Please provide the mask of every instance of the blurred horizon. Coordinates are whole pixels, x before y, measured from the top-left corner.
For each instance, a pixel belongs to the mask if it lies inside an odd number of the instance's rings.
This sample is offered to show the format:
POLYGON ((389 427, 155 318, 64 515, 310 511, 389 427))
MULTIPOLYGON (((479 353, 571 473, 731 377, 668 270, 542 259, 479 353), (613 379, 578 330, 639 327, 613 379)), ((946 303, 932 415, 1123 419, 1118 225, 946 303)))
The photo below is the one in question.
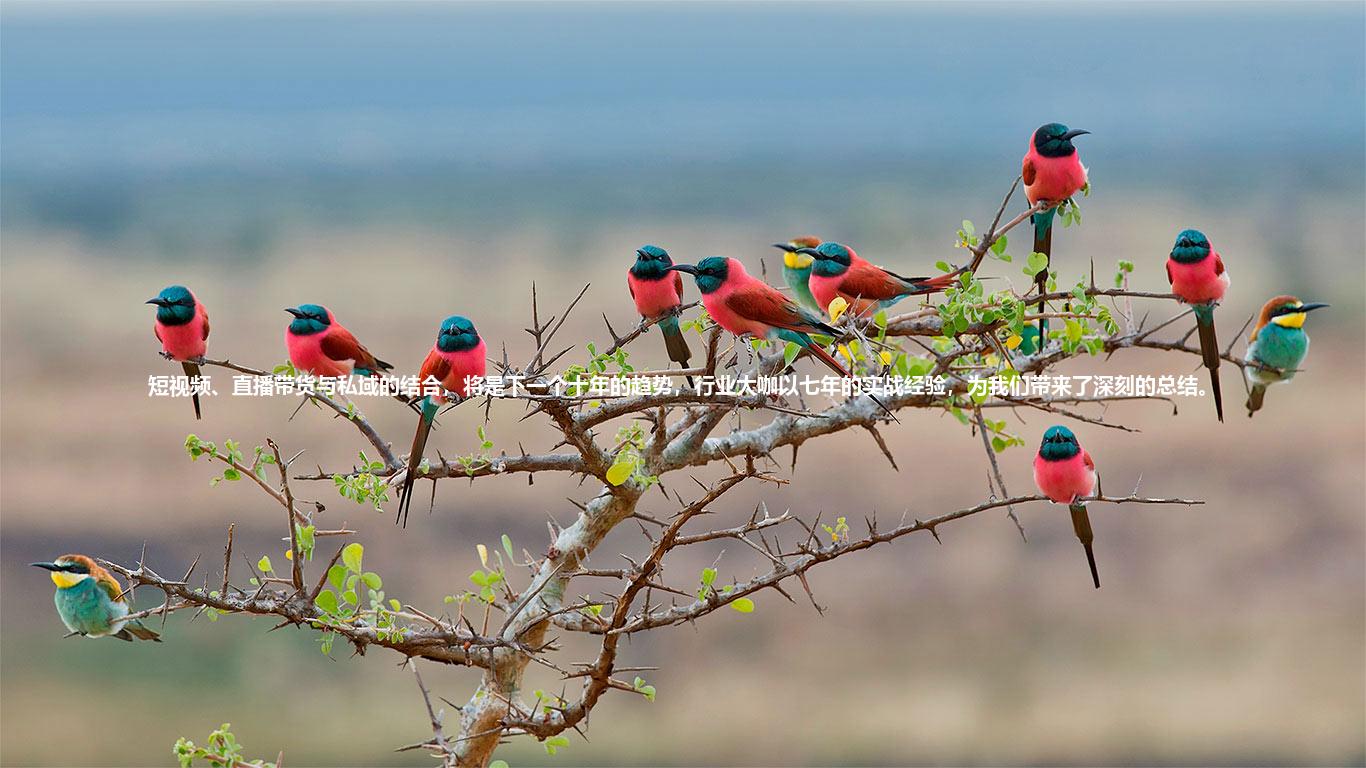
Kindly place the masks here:
MULTIPOLYGON (((129 562, 143 547, 160 573, 181 573, 198 553, 214 581, 228 522, 242 552, 278 554, 278 522, 251 487, 208 485, 210 470, 183 455, 185 432, 256 446, 270 436, 324 466, 346 466, 364 446, 347 427, 282 399, 211 397, 198 423, 185 402, 147 398, 146 375, 179 371, 156 356, 145 299, 169 282, 192 285, 214 318, 210 354, 265 368, 284 361, 282 306, 320 301, 399 372, 414 372, 441 316, 472 316, 491 346, 524 357, 530 283, 555 312, 586 282, 593 287, 564 330, 575 341, 605 338, 602 313, 621 329, 633 318, 622 275, 640 243, 659 243, 681 261, 723 252, 778 280, 775 241, 810 232, 852 244, 866 257, 905 273, 963 259, 952 243, 963 218, 984 229, 1013 180, 1033 128, 1054 120, 1094 132, 1077 141, 1094 183, 1081 224, 1056 237, 1054 261, 1073 281, 1090 267, 1107 283, 1119 259, 1133 261, 1136 290, 1166 290, 1162 264, 1179 229, 1206 231, 1234 277, 1218 319, 1221 341, 1242 350, 1238 326, 1270 296, 1287 292, 1334 305, 1311 318, 1308 368, 1247 420, 1238 376, 1224 369, 1228 424, 1216 425, 1208 402, 1125 403, 1091 413, 1142 431, 1076 427, 1113 486, 1208 500, 1202 508, 1122 507, 1093 512, 1104 589, 1093 594, 1064 513, 1041 504, 1022 511, 1028 543, 1004 517, 977 516, 943 529, 944 544, 917 535, 811 573, 825 615, 762 593, 756 610, 633 638, 625 663, 652 666, 658 701, 606 696, 584 738, 552 758, 537 743, 515 741, 498 755, 514 765, 1366 764, 1366 402, 1366 293, 1366 5, 1359 3, 46 3, 0 3, 0 394, 0 594, 0 765, 165 765, 177 735, 199 741, 228 721, 249 755, 298 765, 429 764, 425 756, 390 751, 430 735, 415 686, 386 656, 324 658, 310 636, 244 617, 170 620, 158 647, 61 638, 48 579, 25 564, 72 550, 129 562), (51 381, 85 371, 79 399, 51 381), (83 723, 89 738, 72 738, 66 718, 83 723)), ((390 593, 424 607, 466 587, 478 542, 542 549, 547 517, 565 525, 588 486, 541 475, 441 485, 432 515, 416 512, 407 530, 319 485, 299 490, 328 502, 325 524, 351 523, 390 593)), ((787 488, 741 488, 718 509, 718 523, 744 518, 759 501, 803 515, 926 514, 980 502, 986 485, 980 441, 951 418, 925 411, 882 430, 902 468, 894 472, 861 433, 809 443, 787 488)), ((554 436, 514 408, 495 403, 488 432, 499 449, 548 450, 554 436)), ((1199 370, 1196 358, 1131 350, 1069 370, 1184 374, 1199 370)), ((1024 490, 1043 419, 1027 412, 1010 417, 1028 447, 1001 454, 1008 488, 1024 490)), ((482 414, 454 411, 432 439, 447 456, 469 452, 482 414)), ((361 403, 386 438, 405 444, 413 424, 396 403, 361 403)), ((423 667, 432 691, 460 703, 474 687, 473 671, 423 667)), ((641 544, 623 529, 602 548, 598 566, 641 544)), ((723 580, 764 566, 733 550, 721 561, 723 580)), ((984 274, 1021 288, 1018 266, 988 262, 984 274)), ((720 548, 680 557, 675 574, 712 564, 720 548)), ((632 356, 663 362, 647 337, 632 356)), ((528 686, 560 686, 536 669, 528 686)))

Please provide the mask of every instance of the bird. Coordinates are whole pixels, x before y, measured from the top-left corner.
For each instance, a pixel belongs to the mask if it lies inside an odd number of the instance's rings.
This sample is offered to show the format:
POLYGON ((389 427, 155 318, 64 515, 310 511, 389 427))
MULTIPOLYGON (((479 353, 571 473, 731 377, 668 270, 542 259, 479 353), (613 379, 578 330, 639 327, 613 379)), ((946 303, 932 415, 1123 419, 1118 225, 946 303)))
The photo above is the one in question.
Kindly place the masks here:
POLYGON ((1088 452, 1081 448, 1075 435, 1065 426, 1053 426, 1045 431, 1039 451, 1034 460, 1033 467, 1034 480, 1040 492, 1054 502, 1068 505, 1075 533, 1084 547, 1095 588, 1099 589, 1100 583, 1093 550, 1094 537, 1085 504, 1081 500, 1094 494, 1097 486, 1097 476, 1094 462, 1088 452))
POLYGON ((712 256, 700 260, 696 265, 682 264, 671 266, 671 270, 692 274, 701 293, 703 304, 708 313, 722 328, 736 335, 750 334, 756 337, 795 343, 841 376, 850 376, 849 371, 812 339, 810 333, 839 336, 839 331, 826 323, 812 311, 804 309, 764 282, 750 275, 737 259, 720 256, 712 256))
POLYGON ((798 304, 810 310, 823 313, 824 309, 818 304, 809 287, 809 280, 813 258, 810 254, 801 252, 801 248, 814 248, 820 245, 822 239, 812 236, 799 236, 785 243, 774 243, 773 247, 784 250, 784 264, 783 273, 785 282, 792 291, 793 297, 798 304))
POLYGON ((928 294, 944 290, 954 284, 961 271, 955 271, 934 277, 904 277, 872 264, 859 256, 852 248, 835 242, 825 242, 816 247, 802 247, 797 252, 810 255, 814 260, 809 281, 810 290, 818 304, 825 312, 836 297, 844 297, 854 315, 862 315, 877 309, 885 309, 909 296, 928 294))
POLYGON ((1258 321, 1251 333, 1244 359, 1247 364, 1244 370, 1246 379, 1251 388, 1246 406, 1250 417, 1261 408, 1267 387, 1272 384, 1292 379, 1307 353, 1309 338, 1302 328, 1308 313, 1330 305, 1323 303, 1304 303, 1294 296, 1282 295, 1270 299, 1262 308, 1258 321))
MULTIPOLYGON (((629 290, 641 317, 650 320, 656 320, 664 339, 669 359, 680 364, 681 368, 688 369, 691 353, 679 325, 677 312, 682 303, 682 274, 668 270, 674 264, 666 250, 653 245, 645 245, 636 250, 637 258, 628 271, 627 280, 629 290)), ((692 378, 688 376, 689 386, 693 386, 692 378)))
POLYGON ((1218 421, 1223 422, 1222 394, 1219 378, 1220 357, 1214 322, 1214 310, 1230 284, 1230 278, 1219 253, 1213 250, 1208 238, 1198 230, 1186 229, 1179 234, 1166 265, 1167 276, 1173 292, 1185 303, 1190 305, 1195 316, 1204 366, 1209 370, 1218 421))
POLYGON ((297 370, 319 377, 338 377, 353 374, 364 376, 379 376, 385 371, 393 369, 392 365, 376 358, 349 331, 336 321, 332 313, 324 307, 314 304, 304 304, 297 307, 285 309, 295 318, 287 327, 286 340, 290 361, 297 370))
MULTIPOLYGON (((1038 128, 1031 137, 1028 150, 1022 161, 1021 177, 1024 184, 1027 199, 1032 207, 1042 201, 1050 204, 1047 208, 1032 215, 1034 234, 1034 252, 1042 253, 1049 258, 1043 269, 1034 276, 1040 295, 1046 291, 1047 277, 1051 260, 1051 233, 1057 205, 1070 198, 1088 184, 1087 170, 1082 164, 1072 140, 1081 135, 1090 134, 1087 130, 1071 129, 1060 123, 1049 123, 1038 128)), ((1040 319, 1040 334, 1046 333, 1046 320, 1040 319)))
POLYGON ((423 452, 437 412, 441 404, 449 401, 447 393, 453 393, 463 400, 469 396, 473 383, 472 378, 485 376, 487 361, 486 345, 469 319, 459 315, 453 315, 442 321, 437 339, 424 361, 417 379, 424 387, 431 378, 439 381, 441 389, 439 393, 422 398, 419 420, 408 460, 404 482, 399 497, 399 509, 396 521, 405 527, 417 470, 423 458, 423 452))
POLYGON ((161 642, 159 634, 145 626, 139 620, 128 621, 124 619, 130 611, 128 600, 119 583, 110 572, 98 565, 88 556, 77 554, 66 554, 51 562, 38 562, 30 565, 48 570, 52 580, 57 587, 54 600, 60 618, 71 634, 95 638, 109 636, 130 642, 136 639, 161 642))
MULTIPOLYGON (((157 306, 154 325, 154 334, 162 345, 162 355, 168 359, 181 362, 184 372, 192 381, 201 376, 201 369, 197 361, 202 360, 207 348, 206 342, 210 331, 209 319, 205 308, 188 288, 180 285, 173 285, 165 288, 155 297, 145 302, 157 306)), ((191 397, 197 420, 202 418, 199 394, 195 391, 191 397)))

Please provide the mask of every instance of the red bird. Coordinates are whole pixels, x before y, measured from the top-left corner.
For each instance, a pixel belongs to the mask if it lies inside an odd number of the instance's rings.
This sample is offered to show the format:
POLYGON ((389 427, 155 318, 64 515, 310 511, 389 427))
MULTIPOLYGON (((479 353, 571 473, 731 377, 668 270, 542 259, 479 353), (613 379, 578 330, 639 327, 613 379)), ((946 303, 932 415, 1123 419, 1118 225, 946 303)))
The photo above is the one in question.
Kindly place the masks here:
POLYGON ((1065 426, 1052 426, 1045 432, 1040 449, 1033 462, 1034 479, 1039 490, 1055 503, 1069 505, 1074 531, 1084 547, 1094 584, 1098 590, 1100 584, 1093 549, 1094 537, 1083 498, 1093 496, 1098 483, 1095 464, 1088 452, 1081 448, 1074 434, 1065 426))
POLYGON ((1222 396, 1219 378, 1220 358, 1214 320, 1214 308, 1223 297, 1231 281, 1221 257, 1212 247, 1206 236, 1198 230, 1188 229, 1180 233, 1166 265, 1167 275, 1173 291, 1183 302, 1191 306, 1196 319, 1203 362, 1210 374, 1218 421, 1223 421, 1222 396))
MULTIPOLYGON (((157 305, 154 333, 162 345, 162 355, 168 359, 181 362, 185 374, 193 380, 201 376, 201 370, 197 362, 206 354, 206 342, 210 329, 206 310, 187 287, 172 285, 164 289, 154 298, 145 303, 157 305)), ((196 393, 191 395, 196 418, 201 419, 200 396, 196 393)))
POLYGON ((319 377, 338 377, 353 374, 364 376, 377 376, 394 367, 390 364, 377 359, 346 329, 336 322, 331 312, 319 305, 305 304, 295 308, 285 309, 295 318, 287 327, 286 340, 290 361, 297 370, 319 377))
POLYGON ((934 277, 904 277, 862 259, 852 248, 833 242, 825 242, 814 248, 802 247, 797 252, 811 255, 814 259, 809 280, 811 293, 822 310, 828 312, 830 303, 837 297, 845 298, 852 312, 859 315, 890 307, 908 296, 929 294, 945 290, 957 280, 959 272, 951 272, 934 277))

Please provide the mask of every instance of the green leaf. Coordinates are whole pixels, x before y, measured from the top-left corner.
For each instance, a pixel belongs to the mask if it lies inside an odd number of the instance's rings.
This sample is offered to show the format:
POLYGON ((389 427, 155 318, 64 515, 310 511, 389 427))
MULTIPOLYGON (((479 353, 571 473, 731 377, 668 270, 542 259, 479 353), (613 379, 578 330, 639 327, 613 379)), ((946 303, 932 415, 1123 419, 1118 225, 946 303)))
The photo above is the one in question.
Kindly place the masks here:
POLYGON ((355 573, 360 573, 362 569, 363 546, 357 542, 353 542, 344 548, 342 554, 342 560, 348 570, 355 573))
POLYGON ((345 567, 339 564, 335 564, 329 568, 327 575, 328 582, 334 587, 339 590, 341 589, 347 572, 345 567))
POLYGON ((354 605, 358 603, 358 596, 354 590, 346 590, 341 596, 343 601, 348 604, 354 605))
POLYGON ((935 263, 935 268, 942 272, 951 272, 951 267, 946 261, 940 260, 935 263))
POLYGON ((325 589, 320 592, 315 600, 315 604, 319 610, 326 614, 336 614, 338 606, 336 594, 330 590, 325 589))
POLYGON ((649 702, 654 702, 656 698, 656 690, 655 686, 646 684, 648 685, 642 685, 637 688, 649 702))
POLYGON ((1008 240, 1006 235, 1002 234, 993 243, 990 250, 999 257, 1003 255, 1006 249, 1008 240))
POLYGON ((799 354, 801 350, 800 346, 794 342, 787 342, 785 346, 783 355, 784 367, 790 367, 799 354))
POLYGON ((266 555, 264 555, 258 560, 257 567, 261 572, 268 572, 272 571, 270 558, 266 555))
POLYGON ((382 581, 379 575, 374 572, 366 572, 362 574, 361 578, 369 589, 374 590, 380 590, 382 587, 382 581))
POLYGON ((614 486, 620 486, 630 477, 634 467, 634 463, 628 456, 621 456, 617 460, 607 471, 606 478, 609 483, 614 486))
POLYGON ((476 570, 469 575, 469 580, 478 586, 482 587, 486 587, 489 582, 487 574, 481 570, 476 570))
POLYGON ((509 764, 504 760, 499 759, 493 761, 489 764, 488 768, 509 768, 509 764))
POLYGON ((241 475, 239 471, 234 468, 230 467, 225 469, 222 476, 224 480, 233 481, 237 481, 241 479, 241 475))
POLYGON ((1049 260, 1048 256, 1042 253, 1034 252, 1029 255, 1027 261, 1026 274, 1034 275, 1042 271, 1048 266, 1049 260))
POLYGON ((962 225, 962 230, 966 235, 970 237, 975 234, 975 225, 969 220, 963 220, 962 225))
POLYGON ((737 599, 730 604, 735 611, 748 614, 753 612, 755 608, 755 604, 751 599, 742 597, 737 599))
POLYGON ((504 551, 507 555, 509 559, 509 565, 513 564, 516 559, 513 552, 511 538, 506 534, 501 535, 501 543, 504 551))
POLYGON ((717 570, 712 567, 707 567, 702 570, 701 575, 701 583, 705 586, 711 586, 714 582, 717 576, 717 570))

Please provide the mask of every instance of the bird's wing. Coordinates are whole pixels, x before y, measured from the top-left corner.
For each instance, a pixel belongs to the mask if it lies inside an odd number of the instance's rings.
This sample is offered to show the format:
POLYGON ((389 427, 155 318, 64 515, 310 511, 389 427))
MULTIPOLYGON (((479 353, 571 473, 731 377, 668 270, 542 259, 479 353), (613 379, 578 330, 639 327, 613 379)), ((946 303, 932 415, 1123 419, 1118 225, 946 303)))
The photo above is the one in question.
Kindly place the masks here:
POLYGON ((210 330, 209 318, 206 309, 202 309, 201 305, 203 324, 202 339, 207 340, 210 330))
POLYGON ((1221 257, 1217 252, 1214 254, 1215 258, 1215 274, 1216 276, 1224 274, 1225 270, 1225 267, 1221 257))
POLYGON ((741 317, 783 329, 807 333, 837 334, 838 332, 810 314, 769 286, 759 283, 736 290, 725 299, 726 306, 741 317))
POLYGON ((124 597, 122 589, 117 580, 110 574, 106 570, 93 575, 93 577, 100 588, 104 590, 111 600, 118 602, 124 602, 124 597))
POLYGON ((627 278, 628 289, 630 292, 632 298, 635 299, 635 295, 634 288, 629 272, 627 278))
POLYGON ((1166 265, 1166 272, 1168 279, 1170 285, 1174 283, 1170 261, 1166 265))
POLYGON ((434 347, 426 357, 419 371, 418 380, 419 384, 427 381, 429 377, 441 382, 444 387, 446 378, 450 373, 451 367, 449 361, 434 347))
POLYGON ((159 330, 158 325, 154 324, 153 328, 154 334, 158 341, 162 341, 159 330))
POLYGON ((344 327, 334 324, 330 328, 321 341, 321 350, 330 359, 338 361, 353 361, 356 366, 372 370, 376 370, 377 362, 373 355, 344 327))
POLYGON ((678 272, 674 272, 674 285, 676 293, 681 303, 683 295, 683 284, 682 273, 678 272))
POLYGON ((908 283, 923 282, 927 278, 904 278, 865 261, 860 261, 852 264, 840 281, 839 291, 849 296, 877 300, 891 299, 907 293, 909 289, 908 283))
POLYGON ((1095 465, 1093 460, 1088 451, 1082 450, 1083 460, 1086 467, 1090 470, 1094 472, 1095 465))
POLYGON ((1027 187, 1034 183, 1036 176, 1036 170, 1030 158, 1027 155, 1023 160, 1021 173, 1023 182, 1027 187))

